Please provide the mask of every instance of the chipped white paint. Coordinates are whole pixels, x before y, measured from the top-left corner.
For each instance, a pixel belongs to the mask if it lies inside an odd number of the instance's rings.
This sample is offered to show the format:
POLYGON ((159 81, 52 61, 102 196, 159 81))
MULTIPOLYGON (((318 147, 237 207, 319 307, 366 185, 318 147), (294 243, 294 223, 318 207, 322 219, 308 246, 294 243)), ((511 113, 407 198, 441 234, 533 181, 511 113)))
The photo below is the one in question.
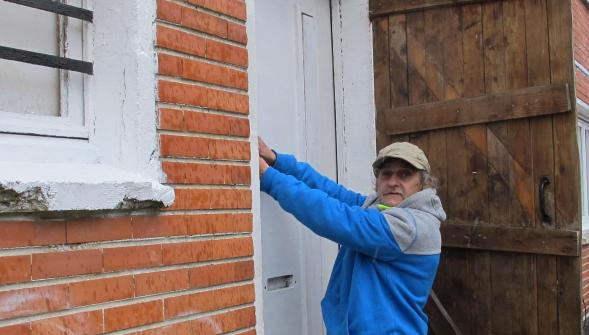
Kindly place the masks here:
POLYGON ((174 201, 174 193, 171 188, 147 179, 143 176, 108 166, 89 164, 42 164, 6 163, 1 166, 6 169, 0 177, 0 212, 14 212, 44 210, 54 211, 71 210, 87 210, 141 208, 141 204, 150 206, 149 202, 157 202, 167 207, 174 201), (85 172, 82 174, 72 174, 71 169, 85 172), (15 191, 14 197, 9 197, 8 190, 15 191), (50 171, 41 177, 39 171, 50 171))
POLYGON ((338 149, 338 181, 351 189, 365 194, 372 191, 373 183, 373 177, 371 163, 376 156, 375 149, 376 144, 374 92, 373 50, 372 43, 372 27, 368 13, 368 0, 333 0, 332 19, 334 38, 334 64, 338 149))
POLYGON ((12 208, 2 208, 2 201, 20 194, 27 194, 38 201, 27 210, 27 204, 22 204, 20 211, 50 210, 94 210, 139 207, 155 203, 169 205, 174 201, 173 188, 160 184, 164 179, 159 159, 159 148, 156 128, 157 118, 155 107, 157 66, 154 46, 155 34, 155 2, 106 0, 94 1, 94 23, 89 25, 89 40, 86 45, 86 57, 94 63, 94 75, 85 79, 85 102, 86 114, 85 123, 90 135, 88 140, 81 140, 4 134, 0 134, 0 147, 4 153, 0 159, 0 212, 9 212, 12 208))

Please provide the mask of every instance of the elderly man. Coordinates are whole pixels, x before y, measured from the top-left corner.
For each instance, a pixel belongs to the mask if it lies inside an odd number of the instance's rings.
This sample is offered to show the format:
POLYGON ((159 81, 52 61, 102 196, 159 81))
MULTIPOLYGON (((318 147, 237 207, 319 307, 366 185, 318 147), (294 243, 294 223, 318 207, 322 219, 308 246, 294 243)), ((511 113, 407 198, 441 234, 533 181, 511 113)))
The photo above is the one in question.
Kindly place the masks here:
POLYGON ((432 287, 439 261, 441 242, 439 226, 446 216, 429 174, 431 166, 422 150, 410 143, 394 143, 381 150, 372 166, 376 179, 376 193, 366 196, 350 191, 318 173, 309 164, 297 162, 294 156, 274 152, 264 142, 259 139, 261 189, 275 199, 283 209, 295 216, 298 220, 314 232, 341 245, 322 304, 323 319, 329 335, 358 334, 428 334, 427 317, 423 311, 432 287))

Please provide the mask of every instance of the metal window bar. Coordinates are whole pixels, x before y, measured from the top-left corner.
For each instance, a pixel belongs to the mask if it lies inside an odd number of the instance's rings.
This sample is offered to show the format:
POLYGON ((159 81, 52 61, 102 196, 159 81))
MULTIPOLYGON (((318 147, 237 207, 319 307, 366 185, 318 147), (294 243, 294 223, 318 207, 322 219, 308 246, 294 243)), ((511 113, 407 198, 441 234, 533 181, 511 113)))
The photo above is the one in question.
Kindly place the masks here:
MULTIPOLYGON (((33 64, 43 66, 84 73, 91 75, 93 74, 93 63, 69 58, 61 57, 14 48, 0 46, 0 58, 3 59, 33 64)), ((93 12, 85 9, 65 4, 50 0, 2 0, 4 1, 51 12, 58 14, 80 19, 85 21, 92 22, 93 18, 93 12)))
POLYGON ((42 10, 47 11, 66 16, 80 19, 85 21, 92 22, 93 20, 93 12, 89 10, 82 8, 65 4, 60 3, 56 1, 48 0, 2 0, 4 1, 13 3, 42 10))
POLYGON ((0 46, 0 58, 10 60, 39 65, 84 73, 92 75, 93 73, 93 65, 92 63, 69 58, 55 56, 18 49, 8 47, 0 46))

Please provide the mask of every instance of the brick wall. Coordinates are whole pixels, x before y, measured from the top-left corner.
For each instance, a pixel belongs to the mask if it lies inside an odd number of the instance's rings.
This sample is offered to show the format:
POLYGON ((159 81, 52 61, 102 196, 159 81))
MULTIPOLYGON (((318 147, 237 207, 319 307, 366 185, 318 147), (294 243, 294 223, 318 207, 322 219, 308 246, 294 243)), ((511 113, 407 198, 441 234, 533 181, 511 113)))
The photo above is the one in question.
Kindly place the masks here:
POLYGON ((158 106, 160 142, 163 168, 176 191, 176 201, 172 207, 154 214, 143 215, 114 212, 90 218, 70 219, 0 221, 0 334, 99 334, 117 331, 121 334, 212 334, 228 332, 239 334, 255 334, 252 224, 250 183, 251 179, 248 112, 247 41, 245 26, 246 12, 244 0, 157 0, 158 106))
MULTIPOLYGON (((589 70, 589 8, 583 2, 583 0, 573 0, 574 48, 575 60, 589 70)), ((576 72, 577 97, 589 104, 589 76, 588 76, 577 69, 576 72)))
MULTIPOLYGON (((583 282, 581 286, 583 291, 583 300, 587 306, 586 308, 588 308, 589 310, 589 245, 584 245, 583 248, 583 261, 581 262, 583 267, 581 271, 583 279, 583 282)), ((585 305, 581 307, 585 310, 585 305)))

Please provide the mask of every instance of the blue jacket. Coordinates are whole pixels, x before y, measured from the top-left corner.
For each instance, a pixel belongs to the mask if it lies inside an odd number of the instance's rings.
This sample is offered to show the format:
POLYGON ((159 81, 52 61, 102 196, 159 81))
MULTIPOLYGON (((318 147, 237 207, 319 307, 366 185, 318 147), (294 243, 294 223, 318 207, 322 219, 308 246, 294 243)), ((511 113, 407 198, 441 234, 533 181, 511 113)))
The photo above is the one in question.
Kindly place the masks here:
POLYGON ((323 319, 329 335, 358 334, 368 335, 401 334, 427 334, 427 317, 423 310, 429 296, 438 265, 441 246, 439 225, 446 217, 438 197, 432 189, 423 190, 409 197, 396 207, 381 212, 375 208, 378 203, 376 195, 366 196, 350 191, 318 173, 308 164, 299 162, 291 155, 277 154, 277 159, 273 167, 268 168, 261 178, 261 189, 277 200, 281 207, 314 232, 341 245, 322 304, 323 319))

